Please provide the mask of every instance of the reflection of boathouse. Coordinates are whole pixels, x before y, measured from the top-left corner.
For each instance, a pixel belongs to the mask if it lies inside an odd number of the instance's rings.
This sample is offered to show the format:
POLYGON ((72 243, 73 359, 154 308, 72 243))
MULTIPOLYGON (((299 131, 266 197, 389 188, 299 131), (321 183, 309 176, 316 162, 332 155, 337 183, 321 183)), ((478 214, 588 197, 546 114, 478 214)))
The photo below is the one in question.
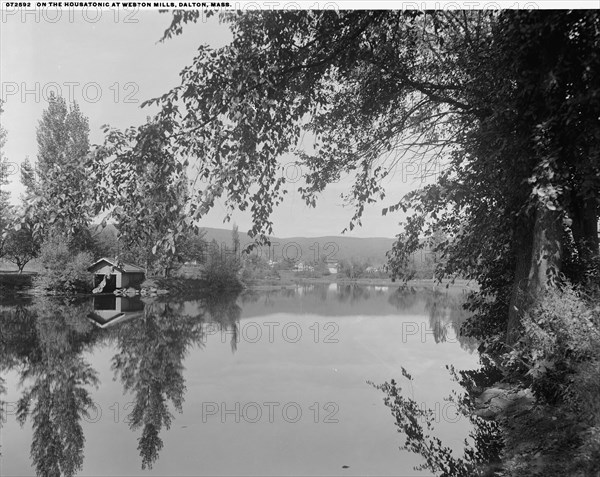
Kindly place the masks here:
POLYGON ((112 293, 115 289, 119 289, 131 287, 139 287, 144 280, 145 272, 143 268, 135 265, 113 260, 106 258, 101 258, 87 269, 94 274, 94 281, 93 286, 98 287, 106 277, 106 282, 102 288, 102 293, 112 293))
POLYGON ((94 296, 94 311, 89 313, 88 316, 96 325, 102 328, 127 320, 138 317, 143 315, 144 303, 137 297, 122 297, 111 295, 94 296))

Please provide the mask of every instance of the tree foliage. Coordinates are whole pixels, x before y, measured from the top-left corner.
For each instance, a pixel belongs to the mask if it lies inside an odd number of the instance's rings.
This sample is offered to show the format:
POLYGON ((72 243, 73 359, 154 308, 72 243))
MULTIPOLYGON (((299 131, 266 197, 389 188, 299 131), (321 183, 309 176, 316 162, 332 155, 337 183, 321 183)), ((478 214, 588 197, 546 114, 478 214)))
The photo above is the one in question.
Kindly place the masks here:
MULTIPOLYGON (((458 35, 449 35, 443 48, 437 42, 436 29, 451 29, 436 17, 411 11, 399 12, 374 11, 370 12, 280 12, 223 15, 222 20, 230 25, 234 38, 231 44, 215 51, 202 45, 193 64, 181 71, 182 84, 155 101, 163 106, 162 116, 178 120, 179 128, 174 134, 178 149, 198 159, 198 174, 209 182, 199 197, 197 213, 203 215, 223 194, 227 205, 245 210, 250 207, 254 219, 253 236, 271 232, 270 214, 285 194, 284 179, 277 158, 285 152, 298 152, 303 169, 309 171, 301 192, 307 203, 314 204, 318 193, 343 173, 356 174, 356 182, 347 198, 356 202, 356 211, 350 227, 360 220, 364 204, 384 195, 381 181, 402 158, 402 145, 418 143, 424 146, 423 155, 435 146, 448 144, 451 138, 438 136, 447 128, 448 118, 475 111, 461 97, 466 77, 453 68, 453 56, 468 57, 458 35), (297 151, 302 130, 314 134, 316 153, 297 151), (428 55, 417 54, 420 49, 428 50, 428 55)), ((179 22, 194 21, 194 11, 176 17, 166 36, 178 31, 179 22)), ((483 29, 487 19, 480 16, 477 27, 483 29)))
POLYGON ((94 157, 95 198, 96 212, 106 212, 103 225, 110 219, 115 222, 119 240, 132 258, 146 266, 149 273, 158 273, 166 275, 185 258, 185 250, 189 244, 189 234, 198 232, 190 218, 187 201, 187 179, 183 165, 170 150, 168 134, 170 125, 165 122, 150 122, 142 126, 121 131, 105 127, 106 138, 104 144, 95 150, 94 157))
MULTIPOLYGON (((263 241, 272 230, 271 214, 287 190, 278 157, 294 152, 307 176, 299 191, 307 203, 314 206, 318 193, 345 173, 356 179, 345 198, 356 206, 349 227, 359 224, 365 205, 385 198, 383 179, 391 177, 401 162, 442 159, 446 167, 436 183, 409 194, 400 202, 384 208, 383 213, 402 211, 408 216, 389 258, 390 271, 400 276, 408 259, 437 230, 446 237, 435 248, 445 258, 437 273, 477 279, 482 289, 471 305, 480 312, 468 330, 471 334, 513 342, 524 312, 549 285, 558 283, 567 263, 586 263, 598 253, 597 219, 600 182, 598 144, 600 17, 596 11, 504 11, 291 11, 225 13, 220 19, 230 27, 234 41, 218 50, 201 45, 192 64, 181 71, 181 84, 166 94, 149 102, 163 107, 159 117, 176 125, 170 138, 179 154, 195 158, 199 176, 208 183, 194 200, 196 217, 203 216, 221 196, 229 208, 250 209, 254 222, 250 234, 263 241), (302 147, 301 137, 307 133, 314 138, 314 146, 302 147)), ((177 12, 163 39, 181 33, 185 23, 197 22, 198 12, 177 12)), ((578 280, 575 271, 568 278, 578 280)))
POLYGON ((224 244, 219 245, 215 239, 208 243, 205 263, 204 276, 208 283, 209 287, 217 289, 236 289, 240 287, 239 274, 242 268, 242 261, 239 253, 240 247, 237 227, 234 226, 232 233, 232 248, 228 247, 224 244))
POLYGON ((60 233, 55 231, 49 235, 40 247, 39 260, 44 269, 34 278, 34 285, 45 291, 66 293, 87 292, 91 291, 91 275, 87 270, 94 258, 90 252, 79 252, 73 254, 75 245, 67 239, 60 233))
POLYGON ((8 232, 5 245, 5 256, 8 261, 15 264, 18 267, 19 273, 22 273, 25 265, 38 255, 40 246, 39 239, 38 241, 33 233, 31 224, 22 225, 17 231, 13 229, 8 232))
POLYGON ((43 113, 37 129, 38 156, 34 167, 26 162, 22 174, 22 179, 27 191, 25 199, 27 212, 26 218, 33 221, 35 233, 45 237, 54 229, 65 235, 69 239, 74 236, 83 243, 77 244, 80 249, 87 246, 88 238, 88 226, 92 214, 90 193, 92 186, 90 179, 88 156, 89 148, 89 129, 88 120, 83 114, 76 103, 69 106, 63 98, 52 95, 48 101, 48 107, 43 113))

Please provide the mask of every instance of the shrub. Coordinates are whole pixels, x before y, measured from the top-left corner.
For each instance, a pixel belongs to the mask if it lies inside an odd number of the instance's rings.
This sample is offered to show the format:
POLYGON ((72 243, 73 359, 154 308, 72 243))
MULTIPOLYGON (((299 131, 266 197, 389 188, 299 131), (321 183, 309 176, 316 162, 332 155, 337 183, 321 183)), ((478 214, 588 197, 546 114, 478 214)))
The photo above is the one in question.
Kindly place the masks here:
POLYGON ((506 363, 511 367, 519 367, 525 372, 524 376, 525 384, 531 387, 539 399, 551 402, 567 398, 574 374, 581 371, 583 364, 600 359, 600 309, 594 307, 584 294, 567 284, 563 289, 548 293, 540 303, 523 318, 523 337, 512 352, 508 354, 506 363))
POLYGON ((87 269, 93 261, 93 256, 88 252, 80 252, 73 254, 70 245, 70 241, 63 235, 53 234, 42 244, 39 259, 44 268, 34 280, 34 285, 46 291, 70 293, 90 291, 91 286, 90 275, 87 269))
POLYGON ((241 269, 241 262, 235 252, 220 248, 217 242, 214 240, 209 244, 205 272, 205 277, 208 283, 209 287, 218 289, 239 288, 240 284, 239 277, 239 273, 241 269))
MULTIPOLYGON (((533 428, 539 440, 538 449, 551 457, 556 473, 548 473, 544 475, 596 475, 600 470, 600 361, 600 309, 597 299, 567 284, 563 289, 550 292, 523 320, 523 337, 511 352, 506 355, 504 363, 508 378, 517 379, 523 385, 531 388, 537 398, 538 403, 537 420, 524 421, 528 427, 533 428)), ((535 465, 522 456, 517 456, 513 461, 525 466, 535 465)), ((515 431, 513 437, 516 442, 525 439, 515 431)))
POLYGON ((263 279, 274 279, 279 278, 279 273, 271 268, 266 260, 256 255, 247 255, 242 261, 242 269, 241 278, 243 282, 249 283, 263 279))

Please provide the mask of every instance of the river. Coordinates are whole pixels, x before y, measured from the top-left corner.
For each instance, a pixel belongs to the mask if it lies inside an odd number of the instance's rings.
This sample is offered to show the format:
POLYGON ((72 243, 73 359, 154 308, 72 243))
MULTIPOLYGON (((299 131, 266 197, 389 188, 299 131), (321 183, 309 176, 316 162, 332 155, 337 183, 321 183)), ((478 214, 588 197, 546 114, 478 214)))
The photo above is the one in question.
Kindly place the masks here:
POLYGON ((0 324, 4 341, 0 358, 4 385, 0 475, 87 475, 91 476, 164 475, 431 475, 413 468, 424 462, 419 455, 400 450, 405 437, 396 430, 395 419, 383 401, 384 394, 372 385, 395 379, 409 397, 435 412, 435 435, 460 456, 471 425, 446 398, 459 387, 445 366, 471 370, 479 367, 475 341, 456 336, 458 328, 467 316, 461 305, 465 295, 461 289, 435 291, 330 284, 228 295, 216 294, 184 300, 146 301, 108 296, 75 301, 42 297, 0 308, 0 324), (402 367, 414 377, 410 383, 402 375, 402 367))

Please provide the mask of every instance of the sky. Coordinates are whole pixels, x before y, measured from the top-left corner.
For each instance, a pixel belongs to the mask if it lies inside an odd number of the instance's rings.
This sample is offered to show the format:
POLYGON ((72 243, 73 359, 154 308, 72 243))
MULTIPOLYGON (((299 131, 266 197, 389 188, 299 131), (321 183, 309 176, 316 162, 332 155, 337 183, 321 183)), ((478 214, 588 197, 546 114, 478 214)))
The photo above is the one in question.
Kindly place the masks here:
MULTIPOLYGON (((36 128, 51 92, 59 93, 69 101, 77 100, 83 113, 89 118, 91 144, 100 144, 103 139, 101 125, 123 128, 143 123, 157 109, 140 107, 143 101, 164 94, 179 83, 179 72, 192 61, 198 47, 203 43, 218 48, 231 40, 229 29, 214 17, 186 27, 181 35, 160 43, 159 39, 170 22, 170 15, 153 10, 96 9, 84 10, 47 8, 28 11, 2 10, 0 37, 0 78, 2 98, 5 102, 1 122, 8 133, 5 155, 10 163, 11 183, 8 187, 16 204, 23 190, 19 180, 19 167, 25 157, 35 160, 37 153, 36 128)), ((302 184, 301 171, 293 163, 294 157, 282 157, 288 179, 293 183, 284 202, 273 214, 274 233, 277 237, 339 235, 348 224, 353 214, 352 208, 344 205, 339 195, 349 190, 352 178, 344 178, 339 183, 330 185, 320 198, 316 209, 305 206, 296 188, 302 184)), ((422 185, 419 170, 408 164, 402 164, 386 185, 388 195, 385 202, 366 207, 362 226, 344 235, 359 237, 393 237, 400 232, 399 216, 382 216, 381 209, 395 202, 405 193, 422 185)), ((201 226, 230 228, 231 224, 223 224, 224 210, 222 201, 200 222, 201 226)), ((235 212, 232 219, 244 231, 251 227, 250 215, 235 212)))

